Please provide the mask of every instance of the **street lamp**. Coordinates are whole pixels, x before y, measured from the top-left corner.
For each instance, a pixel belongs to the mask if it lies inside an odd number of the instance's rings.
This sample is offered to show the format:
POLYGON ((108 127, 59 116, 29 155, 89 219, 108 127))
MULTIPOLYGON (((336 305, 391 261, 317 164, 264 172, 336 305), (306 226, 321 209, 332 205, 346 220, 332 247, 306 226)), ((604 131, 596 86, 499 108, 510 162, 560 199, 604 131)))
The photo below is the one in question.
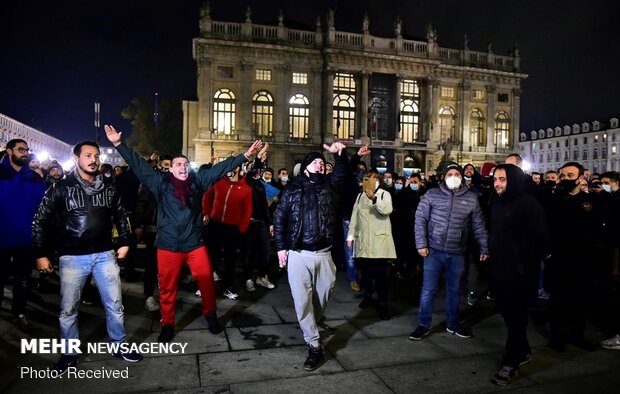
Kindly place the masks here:
POLYGON ((414 160, 414 159, 408 156, 406 159, 405 157, 403 171, 406 176, 406 177, 410 177, 414 170, 414 165, 415 167, 414 160))

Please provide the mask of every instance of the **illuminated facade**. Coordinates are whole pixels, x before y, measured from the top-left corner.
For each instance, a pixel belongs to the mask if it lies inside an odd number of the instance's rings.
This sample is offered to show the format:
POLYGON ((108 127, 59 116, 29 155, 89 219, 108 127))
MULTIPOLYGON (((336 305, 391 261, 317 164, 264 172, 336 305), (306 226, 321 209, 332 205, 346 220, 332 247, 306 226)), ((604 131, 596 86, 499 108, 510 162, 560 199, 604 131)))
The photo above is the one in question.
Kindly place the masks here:
POLYGON ((429 26, 426 41, 407 40, 401 36, 401 21, 395 22, 394 37, 388 38, 373 36, 368 31, 369 19, 362 20, 362 34, 335 30, 333 10, 328 13, 326 27, 317 19, 315 32, 286 28, 281 14, 276 26, 253 24, 248 8, 245 23, 212 21, 208 5, 203 7, 200 22, 200 36, 193 40, 193 56, 197 65, 197 101, 184 101, 184 153, 198 164, 208 162, 212 156, 227 157, 232 150, 246 148, 253 139, 260 138, 271 144, 270 166, 291 168, 308 152, 335 140, 344 141, 353 146, 369 145, 372 149, 371 165, 375 166, 380 154, 386 159, 388 169, 401 173, 405 166, 433 170, 444 158, 479 164, 489 161, 495 162, 514 150, 518 140, 521 81, 528 76, 520 72, 518 49, 514 49, 509 57, 493 54, 490 45, 487 53, 469 50, 466 40, 463 49, 442 48, 438 45, 436 32, 429 26))
POLYGON ((529 162, 531 171, 544 172, 550 170, 556 170, 567 162, 574 161, 581 163, 585 168, 590 169, 592 173, 610 171, 620 171, 620 131, 618 118, 611 118, 609 122, 603 123, 596 121, 589 123, 576 124, 559 127, 536 130, 520 133, 520 151, 524 159, 529 162))

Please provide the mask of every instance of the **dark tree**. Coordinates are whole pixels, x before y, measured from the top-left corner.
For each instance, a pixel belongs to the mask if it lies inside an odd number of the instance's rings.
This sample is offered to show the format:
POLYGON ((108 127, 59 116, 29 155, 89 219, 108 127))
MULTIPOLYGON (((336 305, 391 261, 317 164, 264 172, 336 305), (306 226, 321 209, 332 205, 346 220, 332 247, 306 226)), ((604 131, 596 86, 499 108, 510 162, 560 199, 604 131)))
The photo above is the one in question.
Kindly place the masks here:
POLYGON ((163 154, 164 153, 175 155, 181 152, 182 138, 182 116, 181 101, 177 99, 173 99, 159 98, 158 107, 158 119, 157 123, 154 115, 155 109, 155 103, 153 97, 144 96, 132 99, 130 104, 122 110, 121 115, 126 119, 130 120, 132 127, 132 131, 127 141, 129 145, 142 155, 148 156, 155 150, 163 154))

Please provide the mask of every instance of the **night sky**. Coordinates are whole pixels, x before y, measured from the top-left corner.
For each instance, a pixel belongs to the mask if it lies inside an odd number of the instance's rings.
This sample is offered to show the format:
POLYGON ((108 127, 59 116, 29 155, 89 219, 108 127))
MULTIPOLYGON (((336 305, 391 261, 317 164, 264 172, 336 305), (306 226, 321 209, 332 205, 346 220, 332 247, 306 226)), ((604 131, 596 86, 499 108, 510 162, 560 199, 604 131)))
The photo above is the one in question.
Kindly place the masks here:
MULTIPOLYGON (((128 132, 130 126, 119 114, 133 97, 148 95, 159 92, 161 97, 192 99, 196 94, 195 64, 191 52, 191 40, 198 35, 198 22, 201 0, 48 1, 6 0, 1 3, 0 112, 72 144, 80 140, 94 138, 93 111, 95 101, 101 102, 101 123, 111 123, 128 132)), ((403 21, 403 37, 425 39, 425 28, 430 21, 437 32, 440 46, 462 49, 464 33, 468 36, 470 50, 486 51, 489 39, 496 54, 505 55, 517 42, 521 55, 521 72, 530 74, 523 86, 521 114, 521 131, 599 120, 605 122, 620 115, 620 22, 620 2, 613 0, 558 1, 554 0, 430 0, 374 1, 344 0, 339 1, 217 0, 211 2, 213 20, 241 22, 245 19, 245 7, 251 5, 253 23, 276 23, 279 8, 284 9, 285 20, 314 29, 316 15, 325 15, 330 6, 336 8, 335 23, 338 30, 361 32, 361 21, 365 12, 369 13, 371 34, 393 37, 393 22, 398 14, 403 21)))

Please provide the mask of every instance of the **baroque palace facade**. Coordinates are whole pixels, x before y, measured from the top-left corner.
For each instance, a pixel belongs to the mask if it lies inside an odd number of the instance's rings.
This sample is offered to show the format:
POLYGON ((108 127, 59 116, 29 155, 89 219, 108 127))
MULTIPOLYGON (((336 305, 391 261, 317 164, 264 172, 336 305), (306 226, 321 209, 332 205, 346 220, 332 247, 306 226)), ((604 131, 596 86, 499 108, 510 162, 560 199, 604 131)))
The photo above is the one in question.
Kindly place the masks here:
POLYGON ((501 160, 518 145, 521 82, 528 76, 520 72, 520 59, 516 47, 509 56, 495 55, 489 45, 487 53, 469 50, 466 37, 463 49, 449 49, 438 46, 437 33, 428 25, 426 41, 404 39, 401 34, 402 21, 395 21, 393 38, 376 37, 369 33, 369 18, 363 18, 361 34, 335 30, 335 13, 330 10, 324 24, 317 18, 315 31, 286 28, 281 12, 276 26, 252 23, 249 7, 243 23, 213 21, 207 4, 201 8, 200 36, 193 40, 193 56, 197 64, 197 101, 184 101, 184 153, 197 164, 209 162, 212 157, 226 157, 235 149, 241 149, 255 139, 260 138, 271 144, 269 166, 292 168, 306 153, 334 140, 343 141, 353 146, 369 145, 372 149, 371 166, 383 167, 402 174, 405 168, 434 169, 445 159, 478 164, 501 160))
POLYGON ((606 122, 594 121, 590 123, 585 122, 581 124, 566 125, 561 127, 542 129, 520 134, 520 151, 524 159, 529 162, 531 171, 544 172, 557 169, 567 162, 574 161, 581 163, 585 168, 590 169, 592 173, 602 173, 608 171, 620 171, 620 131, 618 118, 613 118, 606 122))

